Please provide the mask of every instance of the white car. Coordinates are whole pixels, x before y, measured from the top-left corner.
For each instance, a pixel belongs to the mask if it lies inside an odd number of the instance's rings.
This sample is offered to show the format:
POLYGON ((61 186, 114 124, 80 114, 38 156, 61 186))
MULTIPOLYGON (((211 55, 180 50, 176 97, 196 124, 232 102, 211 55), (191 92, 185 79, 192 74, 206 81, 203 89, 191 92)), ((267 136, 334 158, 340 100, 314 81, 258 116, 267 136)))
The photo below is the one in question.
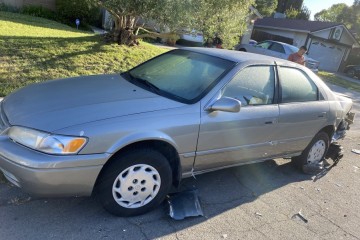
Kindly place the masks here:
MULTIPOLYGON (((235 50, 254 53, 270 56, 287 60, 290 54, 294 53, 299 51, 299 48, 296 47, 286 43, 268 40, 255 44, 240 44, 235 47, 235 50)), ((309 57, 305 55, 304 55, 306 66, 314 72, 318 73, 318 69, 320 62, 309 57)))

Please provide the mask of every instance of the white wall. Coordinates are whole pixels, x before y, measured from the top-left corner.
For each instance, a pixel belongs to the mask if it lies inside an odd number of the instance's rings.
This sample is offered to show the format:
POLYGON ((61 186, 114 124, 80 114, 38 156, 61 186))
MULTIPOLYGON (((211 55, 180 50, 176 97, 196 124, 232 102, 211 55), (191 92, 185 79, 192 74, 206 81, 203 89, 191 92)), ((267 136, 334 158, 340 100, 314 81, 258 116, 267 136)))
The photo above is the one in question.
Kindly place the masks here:
POLYGON ((293 45, 300 48, 302 46, 304 46, 307 38, 307 33, 295 33, 294 36, 293 41, 293 45))
MULTIPOLYGON (((346 30, 347 29, 343 29, 343 32, 341 38, 339 42, 345 44, 352 46, 353 44, 353 40, 349 34, 346 30)), ((321 31, 315 32, 314 31, 313 35, 319 37, 326 39, 329 39, 331 30, 332 28, 328 29, 326 29, 321 31)))

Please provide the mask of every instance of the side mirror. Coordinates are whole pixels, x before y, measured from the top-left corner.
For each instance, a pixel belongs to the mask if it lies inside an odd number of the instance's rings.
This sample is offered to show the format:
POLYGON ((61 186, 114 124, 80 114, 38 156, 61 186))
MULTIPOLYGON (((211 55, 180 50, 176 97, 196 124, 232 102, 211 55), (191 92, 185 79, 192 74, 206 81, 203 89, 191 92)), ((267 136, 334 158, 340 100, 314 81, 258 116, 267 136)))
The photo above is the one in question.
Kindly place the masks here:
POLYGON ((241 102, 233 98, 224 97, 219 99, 214 103, 206 110, 211 111, 215 111, 232 112, 239 112, 241 107, 241 102))

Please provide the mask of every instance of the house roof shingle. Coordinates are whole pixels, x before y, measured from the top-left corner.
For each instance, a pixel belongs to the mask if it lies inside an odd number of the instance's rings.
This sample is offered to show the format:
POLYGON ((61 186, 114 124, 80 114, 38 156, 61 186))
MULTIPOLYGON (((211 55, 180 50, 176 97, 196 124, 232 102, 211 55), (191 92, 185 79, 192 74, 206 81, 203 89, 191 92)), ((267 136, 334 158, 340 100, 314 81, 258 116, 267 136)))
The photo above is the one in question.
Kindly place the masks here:
POLYGON ((258 27, 262 26, 267 27, 274 27, 279 28, 296 30, 303 31, 307 31, 312 32, 332 27, 342 25, 341 23, 330 22, 312 21, 303 20, 291 19, 271 18, 267 17, 269 18, 258 19, 256 20, 254 25, 258 27))

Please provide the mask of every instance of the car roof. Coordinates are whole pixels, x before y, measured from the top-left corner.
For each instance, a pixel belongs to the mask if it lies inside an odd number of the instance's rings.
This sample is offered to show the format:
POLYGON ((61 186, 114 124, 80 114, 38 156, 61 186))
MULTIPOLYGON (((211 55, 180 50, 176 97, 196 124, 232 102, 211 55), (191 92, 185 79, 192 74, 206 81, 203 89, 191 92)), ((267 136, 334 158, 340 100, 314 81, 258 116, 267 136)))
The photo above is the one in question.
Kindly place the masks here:
POLYGON ((284 60, 283 59, 271 57, 269 56, 252 53, 239 51, 214 48, 192 47, 188 47, 184 48, 180 48, 183 50, 186 50, 213 56, 228 60, 239 63, 246 62, 270 63, 278 62, 282 62, 283 64, 284 60))
POLYGON ((280 44, 286 46, 295 47, 297 47, 290 44, 282 42, 271 40, 265 40, 261 42, 271 42, 280 44))

